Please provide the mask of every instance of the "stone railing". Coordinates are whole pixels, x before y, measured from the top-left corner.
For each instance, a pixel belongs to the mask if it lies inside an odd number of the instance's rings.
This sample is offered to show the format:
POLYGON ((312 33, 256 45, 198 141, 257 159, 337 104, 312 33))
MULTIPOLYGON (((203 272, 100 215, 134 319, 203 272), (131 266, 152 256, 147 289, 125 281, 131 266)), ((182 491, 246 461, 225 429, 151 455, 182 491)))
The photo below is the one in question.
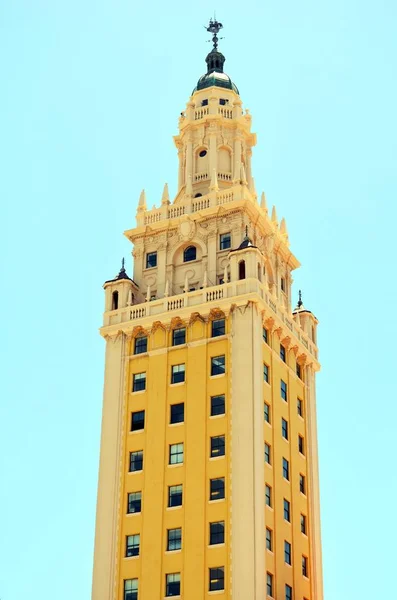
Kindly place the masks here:
POLYGON ((317 360, 318 355, 316 346, 298 324, 285 313, 284 309, 277 306, 275 299, 264 284, 257 279, 251 278, 205 288, 173 296, 166 297, 104 313, 104 326, 110 326, 167 313, 195 307, 202 304, 213 303, 239 296, 257 294, 278 318, 317 360))
POLYGON ((209 106, 204 106, 206 107, 202 107, 195 110, 194 115, 194 119, 197 120, 198 120, 203 118, 209 114, 209 106))
POLYGON ((210 179, 209 178, 209 174, 205 172, 201 173, 198 173, 194 175, 194 181, 197 182, 198 182, 210 179))
POLYGON ((219 181, 226 181, 231 182, 232 178, 232 173, 230 172, 218 172, 217 175, 219 181))
POLYGON ((220 106, 218 109, 218 114, 219 114, 225 118, 232 119, 233 117, 233 110, 224 106, 220 106))

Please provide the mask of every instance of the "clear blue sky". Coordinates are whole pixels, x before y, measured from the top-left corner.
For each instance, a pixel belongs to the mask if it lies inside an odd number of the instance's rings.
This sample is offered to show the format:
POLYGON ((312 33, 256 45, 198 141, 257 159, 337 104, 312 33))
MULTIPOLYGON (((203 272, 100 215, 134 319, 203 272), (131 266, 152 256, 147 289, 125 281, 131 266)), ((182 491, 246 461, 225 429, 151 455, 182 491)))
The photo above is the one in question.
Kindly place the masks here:
MULTIPOLYGON (((213 13, 214 0, 197 3, 124 0, 13 0, 0 6, 0 168, 2 292, 0 298, 3 329, 0 425, 0 600, 86 600, 90 594, 103 378, 104 343, 97 333, 103 309, 103 282, 117 273, 123 255, 131 272, 130 249, 121 232, 133 226, 139 192, 146 187, 149 206, 159 203, 164 182, 168 181, 171 194, 176 192, 177 162, 172 136, 177 132, 177 120, 199 76, 204 73, 208 36, 202 26, 213 13)), ((322 371, 318 378, 318 420, 320 452, 325 600, 369 600, 393 597, 396 529, 396 387, 395 246, 397 179, 396 3, 392 0, 218 1, 217 16, 225 25, 221 47, 227 58, 225 68, 239 87, 244 104, 251 110, 259 144, 254 151, 254 174, 258 191, 266 190, 268 201, 286 218, 292 247, 303 267, 295 273, 295 293, 302 287, 305 305, 318 316, 322 371)))

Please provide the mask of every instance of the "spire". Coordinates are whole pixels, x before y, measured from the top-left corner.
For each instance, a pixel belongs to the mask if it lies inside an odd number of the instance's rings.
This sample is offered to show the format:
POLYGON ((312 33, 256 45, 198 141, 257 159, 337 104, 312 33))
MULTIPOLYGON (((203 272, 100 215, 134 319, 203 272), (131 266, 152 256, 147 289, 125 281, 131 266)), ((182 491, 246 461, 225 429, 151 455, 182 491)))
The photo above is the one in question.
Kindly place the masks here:
POLYGON ((170 203, 168 187, 168 185, 169 184, 165 183, 162 196, 161 204, 164 205, 169 205, 170 203))
POLYGON ((266 200, 266 196, 264 192, 262 192, 261 197, 261 201, 260 205, 262 209, 266 212, 266 215, 268 212, 267 204, 266 200))
POLYGON ((302 299, 302 294, 301 290, 299 290, 299 294, 298 299, 299 297, 296 308, 295 307, 294 312, 299 311, 305 311, 305 310, 302 299))
POLYGON ((212 37, 213 48, 206 58, 207 68, 207 73, 216 72, 223 73, 223 66, 225 61, 225 57, 218 50, 218 43, 219 39, 217 34, 223 27, 222 23, 218 22, 214 17, 214 20, 210 19, 209 24, 206 28, 207 31, 213 34, 212 37))
POLYGON ((277 215, 275 206, 273 205, 272 209, 271 218, 272 222, 277 223, 277 215))
POLYGON ((283 235, 284 234, 288 235, 286 224, 286 221, 284 217, 283 217, 280 224, 280 231, 283 235))
POLYGON ((139 211, 143 211, 147 209, 146 200, 146 194, 144 189, 143 189, 140 195, 138 205, 138 209, 139 211))
POLYGON ((213 34, 212 40, 213 44, 213 50, 217 51, 219 38, 216 36, 223 27, 222 23, 218 22, 214 15, 214 20, 210 19, 208 27, 206 27, 207 31, 213 34))
POLYGON ((211 180, 210 190, 216 191, 219 189, 217 175, 216 169, 214 167, 212 175, 211 180))

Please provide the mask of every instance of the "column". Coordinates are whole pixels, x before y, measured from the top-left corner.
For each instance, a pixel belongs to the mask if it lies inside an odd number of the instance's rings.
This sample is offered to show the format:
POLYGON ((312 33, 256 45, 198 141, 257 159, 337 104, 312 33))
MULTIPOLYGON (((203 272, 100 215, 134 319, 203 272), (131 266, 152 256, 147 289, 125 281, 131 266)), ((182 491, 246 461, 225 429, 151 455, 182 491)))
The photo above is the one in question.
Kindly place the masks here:
POLYGON ((234 161, 233 180, 237 182, 240 178, 241 153, 241 138, 237 137, 235 140, 234 145, 234 161))
POLYGON ((190 140, 188 140, 186 146, 186 161, 185 182, 187 182, 190 174, 191 178, 192 176, 192 183, 194 182, 193 175, 193 142, 190 140))

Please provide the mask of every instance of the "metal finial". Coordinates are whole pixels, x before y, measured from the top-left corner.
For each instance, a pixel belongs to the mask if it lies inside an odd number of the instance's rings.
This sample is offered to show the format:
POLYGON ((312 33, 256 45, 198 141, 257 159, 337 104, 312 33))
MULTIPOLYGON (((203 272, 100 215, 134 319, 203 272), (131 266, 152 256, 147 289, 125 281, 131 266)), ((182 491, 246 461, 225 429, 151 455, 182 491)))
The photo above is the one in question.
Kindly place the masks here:
POLYGON ((219 39, 217 35, 219 32, 223 27, 222 23, 218 22, 214 16, 214 19, 210 19, 208 27, 205 27, 207 31, 213 34, 212 40, 213 44, 213 49, 217 51, 218 43, 219 39))
POLYGON ((303 306, 302 295, 302 293, 300 289, 299 291, 299 295, 298 306, 299 308, 303 306))
POLYGON ((125 260, 123 256, 122 261, 122 270, 125 270, 125 260))
POLYGON ((245 230, 245 236, 248 237, 248 225, 246 225, 245 230))

